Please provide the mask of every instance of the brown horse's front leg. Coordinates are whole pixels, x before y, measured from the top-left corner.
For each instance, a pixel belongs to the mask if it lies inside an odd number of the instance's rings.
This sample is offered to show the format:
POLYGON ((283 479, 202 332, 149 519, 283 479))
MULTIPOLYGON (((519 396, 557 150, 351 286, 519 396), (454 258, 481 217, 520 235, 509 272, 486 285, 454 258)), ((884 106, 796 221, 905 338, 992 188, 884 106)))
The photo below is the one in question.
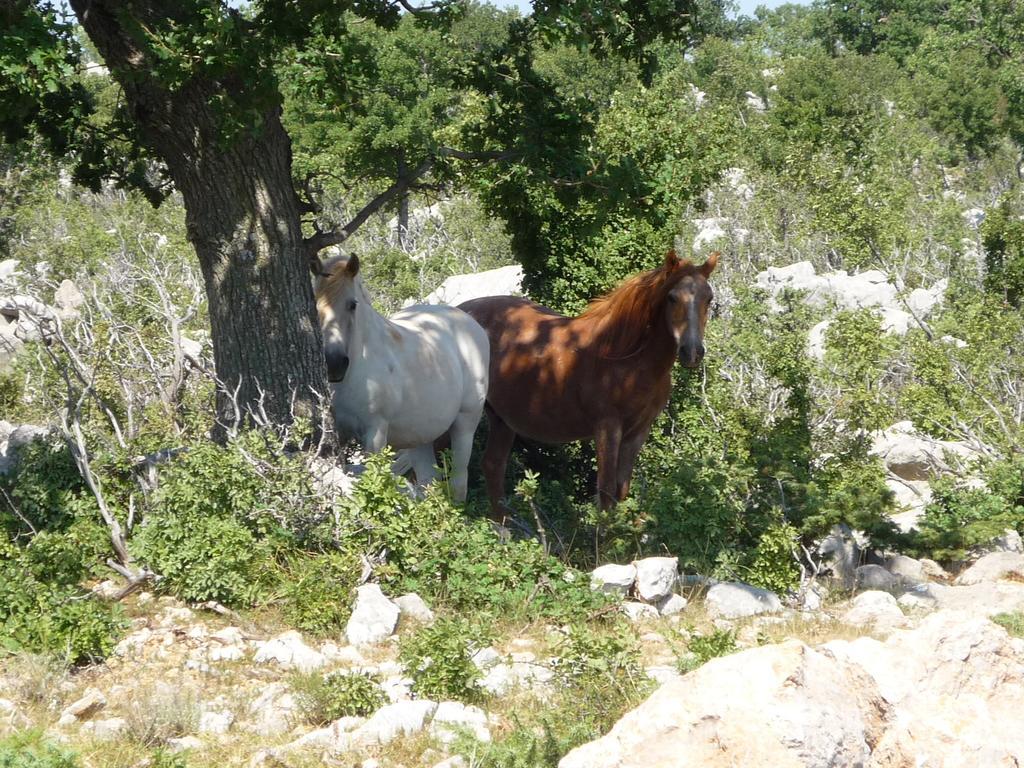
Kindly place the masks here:
POLYGON ((628 436, 623 439, 619 449, 617 467, 617 501, 623 501, 628 496, 631 480, 636 459, 650 431, 649 425, 638 432, 628 436))
POLYGON ((621 422, 616 420, 603 422, 598 425, 595 435, 595 440, 598 468, 597 486, 598 490, 598 504, 601 509, 608 509, 617 503, 617 486, 619 451, 622 438, 621 422))

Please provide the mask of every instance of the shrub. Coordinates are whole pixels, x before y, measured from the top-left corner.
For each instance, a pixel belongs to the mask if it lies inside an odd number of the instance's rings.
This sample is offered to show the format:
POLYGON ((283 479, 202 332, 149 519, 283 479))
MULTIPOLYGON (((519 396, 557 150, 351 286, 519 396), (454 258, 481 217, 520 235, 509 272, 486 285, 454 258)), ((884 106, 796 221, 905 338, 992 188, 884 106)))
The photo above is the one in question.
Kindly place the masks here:
POLYGON ((41 581, 34 576, 19 548, 0 542, 0 645, 10 650, 24 650, 55 653, 72 665, 102 660, 112 651, 116 637, 124 625, 120 608, 104 603, 75 585, 41 581))
POLYGON ((343 629, 350 615, 354 588, 360 573, 360 565, 355 556, 348 552, 335 551, 316 554, 296 553, 288 558, 284 567, 284 574, 279 590, 283 603, 284 616, 289 625, 306 632, 324 635, 343 629))
POLYGON ((609 726, 624 702, 638 703, 651 688, 651 681, 644 675, 640 665, 640 655, 633 630, 620 620, 606 626, 593 627, 587 624, 572 624, 564 634, 558 650, 557 678, 566 689, 566 693, 578 701, 578 706, 588 713, 588 717, 609 726))
POLYGON ((680 672, 684 674, 701 666, 710 659, 731 654, 736 650, 736 639, 733 630, 721 630, 717 629, 706 635, 695 633, 690 638, 687 649, 687 653, 678 657, 677 666, 680 672))
POLYGON ((78 763, 74 755, 48 742, 39 731, 27 731, 0 738, 0 768, 78 768, 78 763))
POLYGON ((188 601, 216 600, 229 605, 250 605, 267 592, 274 572, 272 557, 274 550, 292 538, 276 516, 287 506, 289 484, 281 481, 284 472, 262 471, 245 453, 245 448, 257 449, 261 435, 257 431, 242 437, 249 445, 236 444, 225 447, 200 442, 178 456, 165 470, 134 543, 140 558, 164 577, 161 587, 188 601))
POLYGON ((387 549, 387 564, 377 571, 384 585, 395 593, 415 591, 435 604, 445 603, 453 608, 498 613, 525 606, 540 616, 562 619, 582 616, 606 603, 607 598, 590 590, 586 579, 575 578, 575 573, 560 561, 546 554, 536 540, 501 543, 486 520, 466 520, 438 488, 433 488, 422 501, 414 501, 399 490, 399 482, 390 472, 391 455, 386 451, 372 457, 350 496, 342 502, 339 538, 360 551, 374 553, 387 549))
POLYGON ((795 555, 798 532, 794 527, 785 522, 780 522, 768 528, 762 535, 754 551, 753 559, 748 571, 747 580, 752 584, 782 594, 795 587, 799 582, 800 574, 795 555))
MULTIPOLYGON (((913 549, 920 555, 926 555, 942 561, 964 560, 971 549, 985 544, 1000 536, 1008 529, 1024 530, 1024 505, 1019 495, 1014 495, 1014 485, 1018 494, 1021 487, 1012 481, 1015 474, 1020 482, 1024 466, 1018 465, 997 465, 989 469, 987 476, 1003 483, 1001 488, 1007 496, 988 488, 968 487, 949 478, 943 478, 933 483, 931 500, 918 524, 918 534, 911 539, 913 549)), ((995 482, 993 487, 1000 489, 1000 482, 995 482)))
POLYGON ((338 672, 327 675, 313 673, 294 676, 291 683, 299 707, 307 722, 315 726, 321 726, 345 716, 369 716, 387 702, 376 676, 367 673, 351 672, 353 673, 338 672))
POLYGON ((62 694, 61 687, 67 678, 68 672, 67 664, 54 654, 21 652, 15 658, 5 676, 11 681, 12 689, 18 699, 33 704, 49 705, 60 700, 62 694))
POLYGON ((441 700, 451 699, 463 701, 474 701, 480 697, 481 691, 478 685, 480 671, 472 659, 472 653, 482 640, 481 633, 464 620, 453 618, 439 618, 434 624, 421 628, 413 634, 403 637, 400 643, 399 657, 413 681, 413 689, 417 695, 430 699, 441 700))
POLYGON ((195 691, 166 683, 157 683, 134 689, 129 696, 125 713, 128 733, 132 740, 146 747, 157 747, 166 743, 169 739, 193 733, 198 726, 200 713, 199 699, 195 691))

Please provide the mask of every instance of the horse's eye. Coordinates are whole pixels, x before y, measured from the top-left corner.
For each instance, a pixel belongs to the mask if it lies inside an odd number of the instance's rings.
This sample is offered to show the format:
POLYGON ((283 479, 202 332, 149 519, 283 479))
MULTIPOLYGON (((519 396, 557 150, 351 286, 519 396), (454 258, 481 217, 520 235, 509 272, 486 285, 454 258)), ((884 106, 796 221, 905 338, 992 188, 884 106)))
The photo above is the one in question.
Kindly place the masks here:
POLYGON ((355 311, 356 308, 358 304, 357 300, 354 300, 354 299, 349 301, 348 306, 349 311, 355 311))
POLYGON ((667 297, 667 301, 671 304, 673 304, 677 302, 678 301, 678 297, 674 294, 669 293, 667 297))

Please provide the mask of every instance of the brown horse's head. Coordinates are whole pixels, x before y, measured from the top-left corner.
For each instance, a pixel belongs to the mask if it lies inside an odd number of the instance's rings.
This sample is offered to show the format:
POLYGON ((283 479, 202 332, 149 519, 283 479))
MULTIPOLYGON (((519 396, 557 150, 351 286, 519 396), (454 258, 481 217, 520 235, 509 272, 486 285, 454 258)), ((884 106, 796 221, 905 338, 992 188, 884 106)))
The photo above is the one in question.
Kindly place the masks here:
POLYGON ((680 364, 691 369, 699 366, 705 354, 703 342, 706 323, 713 296, 708 280, 718 263, 719 253, 714 251, 701 266, 696 266, 687 261, 680 261, 674 251, 668 251, 664 266, 671 287, 666 296, 665 317, 669 330, 677 344, 677 354, 680 364))

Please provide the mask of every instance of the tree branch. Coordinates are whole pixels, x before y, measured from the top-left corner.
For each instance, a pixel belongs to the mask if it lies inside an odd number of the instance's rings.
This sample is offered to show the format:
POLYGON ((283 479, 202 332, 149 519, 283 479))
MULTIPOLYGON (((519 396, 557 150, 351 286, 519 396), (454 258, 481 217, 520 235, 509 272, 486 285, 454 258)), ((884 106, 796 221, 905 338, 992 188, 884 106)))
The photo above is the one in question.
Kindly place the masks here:
POLYGON ((320 270, 318 253, 325 248, 343 243, 371 216, 383 207, 418 186, 415 182, 433 168, 438 158, 448 158, 467 161, 498 162, 521 157, 522 151, 517 149, 490 151, 465 151, 447 147, 440 147, 431 155, 410 171, 400 175, 388 188, 376 196, 347 223, 343 226, 324 231, 318 231, 304 239, 311 270, 314 274, 319 274, 320 270))

